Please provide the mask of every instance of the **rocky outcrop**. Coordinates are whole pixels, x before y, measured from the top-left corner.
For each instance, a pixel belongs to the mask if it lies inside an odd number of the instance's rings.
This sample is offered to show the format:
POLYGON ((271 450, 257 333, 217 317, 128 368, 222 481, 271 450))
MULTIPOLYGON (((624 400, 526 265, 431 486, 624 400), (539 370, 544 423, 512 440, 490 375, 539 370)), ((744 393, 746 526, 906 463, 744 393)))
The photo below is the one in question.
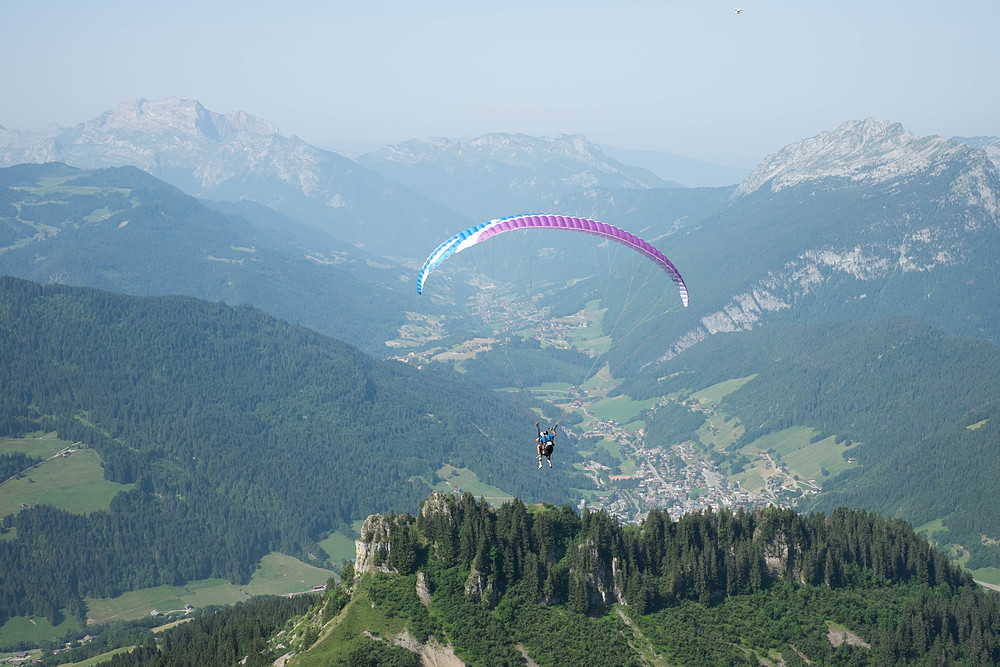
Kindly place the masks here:
POLYGON ((362 525, 361 538, 355 541, 356 552, 354 569, 356 578, 367 572, 394 572, 389 563, 391 547, 390 536, 395 525, 400 521, 402 517, 390 517, 379 514, 369 515, 362 525))
POLYGON ((612 604, 627 604, 624 591, 620 583, 623 579, 621 575, 619 559, 615 557, 608 559, 602 557, 593 539, 589 538, 577 546, 577 553, 574 559, 577 565, 571 569, 571 576, 579 577, 582 581, 586 588, 590 604, 597 606, 608 606, 612 604))
POLYGON ((487 608, 491 609, 498 603, 498 595, 494 585, 492 579, 485 576, 473 567, 465 583, 465 594, 478 600, 484 604, 487 608))

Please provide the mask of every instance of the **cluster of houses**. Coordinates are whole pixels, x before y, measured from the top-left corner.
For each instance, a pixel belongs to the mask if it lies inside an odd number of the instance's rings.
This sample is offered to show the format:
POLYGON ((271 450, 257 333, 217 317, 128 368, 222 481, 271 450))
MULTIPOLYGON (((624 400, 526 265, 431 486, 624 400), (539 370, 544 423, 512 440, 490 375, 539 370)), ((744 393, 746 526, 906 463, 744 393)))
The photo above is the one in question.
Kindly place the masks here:
MULTIPOLYGON (((758 492, 752 492, 742 487, 738 481, 732 483, 713 462, 700 455, 692 443, 686 442, 674 445, 669 449, 643 446, 641 432, 630 434, 613 420, 592 423, 587 434, 615 440, 626 450, 631 449, 639 462, 638 470, 631 474, 608 475, 609 469, 595 462, 588 462, 583 466, 601 489, 592 505, 615 513, 624 523, 639 523, 652 508, 665 509, 675 520, 683 514, 708 509, 747 507, 769 504, 791 506, 804 493, 816 493, 819 488, 812 479, 803 489, 785 470, 778 467, 767 452, 759 452, 776 474, 766 477, 764 487, 758 492)), ((709 414, 715 414, 716 406, 706 409, 695 400, 684 401, 689 408, 702 410, 709 414)))
MULTIPOLYGON (((0 665, 16 667, 27 665, 43 663, 42 649, 35 649, 30 651, 19 651, 6 658, 0 658, 0 665)), ((53 655, 68 651, 77 646, 83 645, 94 641, 96 637, 88 634, 79 640, 75 641, 66 642, 62 648, 53 649, 53 655)))
POLYGON ((23 651, 19 651, 12 656, 0 662, 0 664, 19 666, 22 665, 42 663, 42 659, 40 653, 23 651))

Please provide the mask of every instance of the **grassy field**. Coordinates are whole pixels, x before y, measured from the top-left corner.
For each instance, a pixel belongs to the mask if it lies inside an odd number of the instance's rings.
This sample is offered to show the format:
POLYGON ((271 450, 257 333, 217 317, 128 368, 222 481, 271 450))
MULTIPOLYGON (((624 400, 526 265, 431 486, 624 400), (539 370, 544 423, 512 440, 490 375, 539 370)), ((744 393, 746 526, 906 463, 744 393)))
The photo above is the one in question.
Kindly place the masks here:
POLYGON ((798 426, 769 434, 758 439, 742 451, 751 457, 755 456, 758 450, 772 451, 776 461, 787 466, 790 474, 795 475, 804 480, 815 479, 821 483, 824 477, 832 476, 854 465, 847 461, 846 452, 857 445, 857 442, 850 447, 843 443, 838 444, 834 435, 815 442, 810 442, 816 433, 812 428, 798 426), (828 472, 826 476, 821 473, 824 469, 828 472))
POLYGON ((226 605, 249 599, 250 595, 225 580, 217 579, 209 579, 190 583, 185 586, 161 586, 128 592, 114 598, 85 598, 88 608, 88 622, 105 623, 116 620, 134 620, 148 615, 154 610, 164 613, 177 612, 183 613, 185 603, 195 606, 226 605))
POLYGON ((614 397, 601 400, 588 407, 588 411, 596 419, 602 421, 613 419, 622 424, 631 424, 637 416, 654 405, 658 399, 654 398, 638 401, 624 395, 614 397))
POLYGON ((132 651, 134 647, 132 646, 118 648, 83 661, 72 663, 65 663, 65 667, 95 667, 98 665, 106 662, 119 653, 124 653, 132 651))
POLYGON ((743 434, 743 428, 738 419, 729 417, 724 414, 720 413, 706 419, 705 423, 696 431, 697 439, 707 448, 713 450, 721 450, 733 444, 743 434), (714 426, 718 433, 712 431, 714 426))
POLYGON ((741 487, 745 490, 752 493, 759 493, 764 487, 765 483, 765 479, 762 473, 764 469, 764 464, 760 461, 756 461, 751 466, 747 467, 743 473, 737 475, 732 479, 740 481, 741 487))
POLYGON ((356 552, 354 538, 343 533, 339 532, 334 532, 318 544, 328 553, 331 563, 338 564, 345 560, 353 560, 356 552))
POLYGON ((602 396, 601 392, 605 392, 617 383, 611 374, 608 364, 604 364, 601 368, 597 370, 594 374, 581 383, 580 388, 588 391, 592 394, 596 392, 602 396))
MULTIPOLYGON (((578 453, 585 459, 591 458, 599 450, 606 451, 610 456, 616 460, 618 465, 617 469, 613 468, 610 474, 634 474, 638 469, 638 465, 635 460, 623 452, 619 443, 611 440, 603 439, 597 442, 595 450, 582 450, 578 453)), ((580 468, 579 464, 575 465, 580 468)))
MULTIPOLYGON (((488 483, 483 483, 473 471, 463 468, 456 468, 446 464, 437 473, 440 482, 434 485, 434 489, 449 494, 458 491, 471 493, 477 498, 484 497, 491 506, 498 506, 513 499, 512 495, 488 483)), ((525 454, 526 465, 533 463, 536 453, 532 448, 528 447, 525 454)))
POLYGON ((293 659, 288 665, 307 667, 312 666, 318 667, 336 664, 347 664, 350 653, 363 641, 364 633, 368 632, 380 637, 393 637, 404 629, 406 622, 399 618, 389 618, 371 602, 366 589, 362 587, 356 593, 342 614, 342 620, 309 652, 293 659))
POLYGON ((549 401, 557 404, 566 402, 571 395, 570 382, 547 382, 540 385, 531 387, 527 389, 533 396, 541 400, 549 401))
POLYGON ((8 453, 21 452, 37 458, 48 458, 73 444, 68 441, 58 439, 54 433, 32 435, 31 437, 9 438, 0 438, 0 453, 8 453))
POLYGON ((990 567, 976 569, 972 571, 973 577, 977 581, 993 585, 994 586, 1000 586, 1000 568, 990 567))
POLYGON ((233 604, 258 595, 280 595, 308 591, 312 586, 325 584, 328 578, 335 576, 333 571, 308 565, 284 554, 270 554, 265 557, 247 585, 237 586, 219 578, 190 582, 184 586, 161 586, 129 592, 115 598, 87 598, 89 622, 103 623, 118 619, 125 620, 137 619, 147 615, 155 609, 163 613, 182 611, 186 603, 196 607, 233 604))
POLYGON ((56 625, 52 625, 47 619, 40 617, 13 617, 7 620, 0 628, 0 644, 9 645, 22 641, 34 644, 39 644, 62 637, 72 632, 78 632, 81 637, 85 634, 79 622, 74 618, 64 615, 61 621, 56 625))
POLYGON ((619 461, 624 461, 626 457, 621 450, 620 445, 616 442, 605 439, 603 439, 597 443, 597 449, 602 449, 608 452, 613 457, 619 461))
MULTIPOLYGON (((49 504, 72 513, 85 513, 108 508, 112 497, 121 491, 130 489, 133 485, 119 485, 104 479, 99 456, 94 450, 80 449, 65 457, 49 459, 26 471, 21 479, 11 479, 0 484, 0 517, 19 511, 23 505, 30 507, 39 504, 49 504)), ((60 441, 47 441, 44 447, 49 450, 56 446, 56 451, 62 448, 52 444, 60 441)), ((19 442, 10 446, 19 446, 19 442)))
POLYGON ((945 536, 949 529, 943 525, 943 519, 937 519, 914 528, 915 532, 922 535, 934 544, 942 540, 937 535, 945 536))
POLYGON ((567 341, 574 347, 592 350, 598 355, 605 353, 612 343, 610 336, 606 336, 602 325, 606 309, 599 308, 600 300, 592 300, 586 304, 583 314, 583 318, 587 323, 587 327, 579 326, 571 327, 568 331, 567 341))
POLYGON ((284 554, 274 553, 264 557, 247 585, 242 588, 251 595, 280 595, 305 591, 316 585, 325 584, 335 573, 331 570, 310 565, 284 554))
POLYGON ((169 630, 193 620, 193 617, 185 617, 156 627, 151 629, 152 634, 157 634, 169 630))
POLYGON ((756 377, 756 375, 752 375, 747 377, 730 379, 716 384, 691 394, 690 398, 696 400, 703 405, 714 405, 718 403, 728 394, 740 388, 748 382, 756 377))

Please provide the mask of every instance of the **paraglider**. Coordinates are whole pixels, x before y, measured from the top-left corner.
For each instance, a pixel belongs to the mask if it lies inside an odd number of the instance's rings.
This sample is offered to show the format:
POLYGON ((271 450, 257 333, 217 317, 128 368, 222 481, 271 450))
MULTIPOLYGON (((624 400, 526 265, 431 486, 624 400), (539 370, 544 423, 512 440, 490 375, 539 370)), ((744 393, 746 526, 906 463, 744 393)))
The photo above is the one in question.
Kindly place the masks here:
POLYGON ((609 224, 584 218, 558 215, 522 215, 492 220, 470 228, 455 235, 443 243, 429 256, 418 274, 416 291, 421 294, 428 275, 448 257, 501 233, 518 229, 553 229, 582 232, 610 239, 625 246, 632 248, 657 264, 668 274, 676 285, 683 305, 688 307, 688 292, 685 282, 672 262, 651 244, 629 232, 609 224))
POLYGON ((538 433, 536 440, 538 455, 538 469, 542 469, 542 460, 543 456, 547 458, 549 467, 552 468, 551 456, 554 449, 554 438, 559 424, 554 425, 551 429, 541 430, 538 422, 534 422, 538 433))

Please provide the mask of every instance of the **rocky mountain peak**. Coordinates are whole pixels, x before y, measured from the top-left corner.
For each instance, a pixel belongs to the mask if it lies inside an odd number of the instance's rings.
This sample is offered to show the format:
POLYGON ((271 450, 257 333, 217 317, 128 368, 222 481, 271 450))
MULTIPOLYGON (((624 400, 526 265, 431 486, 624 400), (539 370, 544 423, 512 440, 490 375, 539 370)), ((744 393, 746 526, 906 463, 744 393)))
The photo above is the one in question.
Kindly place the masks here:
POLYGON ((262 135, 275 135, 280 133, 277 127, 268 121, 262 120, 244 112, 230 112, 224 115, 210 111, 196 100, 173 97, 157 101, 139 98, 123 102, 113 109, 83 124, 82 136, 93 136, 116 132, 139 133, 149 136, 178 135, 217 142, 226 140, 241 131, 262 135))
POLYGON ((810 181, 833 178, 861 183, 875 184, 914 174, 969 153, 972 149, 968 145, 941 136, 921 136, 905 130, 900 123, 868 119, 849 121, 835 129, 789 145, 763 160, 740 185, 734 196, 747 195, 765 187, 775 191, 810 181))

